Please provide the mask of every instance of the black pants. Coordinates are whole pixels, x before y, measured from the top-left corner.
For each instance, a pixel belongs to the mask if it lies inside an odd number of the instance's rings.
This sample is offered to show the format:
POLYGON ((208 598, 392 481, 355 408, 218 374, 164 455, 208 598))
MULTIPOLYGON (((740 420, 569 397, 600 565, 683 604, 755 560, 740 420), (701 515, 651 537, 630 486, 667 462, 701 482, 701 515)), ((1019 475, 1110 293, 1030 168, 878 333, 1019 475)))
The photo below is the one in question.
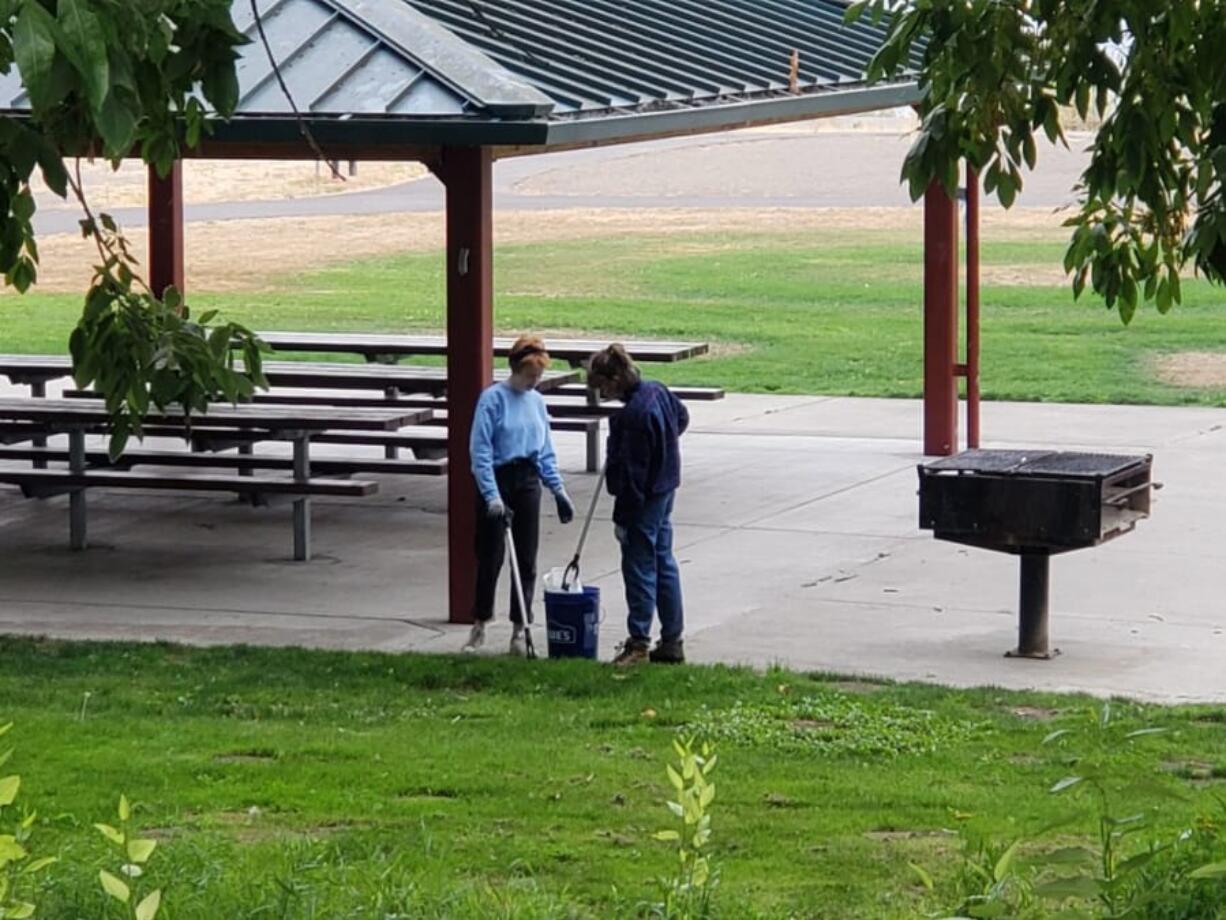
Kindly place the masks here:
MULTIPOLYGON (((536 558, 538 549, 541 490, 538 470, 533 462, 525 459, 513 461, 495 469, 496 482, 504 504, 512 516, 512 530, 522 586, 530 622, 536 576, 536 558)), ((478 564, 474 617, 478 620, 487 621, 493 617, 497 581, 505 558, 505 522, 487 515, 485 501, 478 494, 477 507, 476 549, 478 564)), ((511 620, 518 624, 524 622, 511 584, 511 620)))

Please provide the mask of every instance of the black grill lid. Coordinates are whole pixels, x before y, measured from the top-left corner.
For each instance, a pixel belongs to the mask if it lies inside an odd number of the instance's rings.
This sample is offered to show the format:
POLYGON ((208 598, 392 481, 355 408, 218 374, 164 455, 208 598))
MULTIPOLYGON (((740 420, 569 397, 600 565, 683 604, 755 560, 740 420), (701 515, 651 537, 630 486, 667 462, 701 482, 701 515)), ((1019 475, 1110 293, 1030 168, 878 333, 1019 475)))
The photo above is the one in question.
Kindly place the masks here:
POLYGON ((927 464, 924 468, 931 471, 945 471, 1007 476, 1020 475, 1083 478, 1106 477, 1149 462, 1149 457, 1079 452, 1056 452, 1045 450, 993 450, 973 449, 927 464))

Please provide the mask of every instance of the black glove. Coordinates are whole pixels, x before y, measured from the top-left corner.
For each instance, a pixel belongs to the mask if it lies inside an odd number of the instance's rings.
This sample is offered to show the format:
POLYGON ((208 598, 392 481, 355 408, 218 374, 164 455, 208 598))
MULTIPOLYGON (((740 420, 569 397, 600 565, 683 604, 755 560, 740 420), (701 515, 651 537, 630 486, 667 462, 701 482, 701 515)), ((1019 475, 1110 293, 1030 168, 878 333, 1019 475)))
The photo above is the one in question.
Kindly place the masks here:
POLYGON ((572 501, 563 489, 555 494, 558 516, 561 525, 569 524, 574 519, 575 511, 572 501))

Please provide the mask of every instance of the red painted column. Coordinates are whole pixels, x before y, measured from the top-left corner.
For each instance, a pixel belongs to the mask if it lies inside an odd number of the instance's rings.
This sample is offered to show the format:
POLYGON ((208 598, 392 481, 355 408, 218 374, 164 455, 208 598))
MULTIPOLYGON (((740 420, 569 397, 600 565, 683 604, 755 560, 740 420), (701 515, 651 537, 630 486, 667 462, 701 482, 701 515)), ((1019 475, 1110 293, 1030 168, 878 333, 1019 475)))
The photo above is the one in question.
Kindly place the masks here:
POLYGON ((475 524, 476 486, 470 471, 469 442, 473 414, 480 391, 492 381, 493 296, 492 275, 492 156, 489 148, 444 148, 440 172, 446 187, 446 254, 448 370, 448 513, 449 621, 471 623, 475 586, 475 524))
POLYGON ((966 186, 967 251, 966 256, 966 308, 967 312, 966 349, 967 448, 978 448, 980 440, 980 199, 978 174, 968 164, 966 186))
POLYGON ((183 214, 182 161, 176 161, 168 175, 161 178, 154 166, 148 166, 148 261, 148 283, 154 294, 160 298, 167 287, 174 285, 181 293, 185 286, 184 221, 183 214))
POLYGON ((957 430, 958 391, 956 366, 958 347, 957 321, 958 301, 958 205, 937 182, 925 194, 924 214, 924 454, 929 455, 950 455, 958 450, 957 430))

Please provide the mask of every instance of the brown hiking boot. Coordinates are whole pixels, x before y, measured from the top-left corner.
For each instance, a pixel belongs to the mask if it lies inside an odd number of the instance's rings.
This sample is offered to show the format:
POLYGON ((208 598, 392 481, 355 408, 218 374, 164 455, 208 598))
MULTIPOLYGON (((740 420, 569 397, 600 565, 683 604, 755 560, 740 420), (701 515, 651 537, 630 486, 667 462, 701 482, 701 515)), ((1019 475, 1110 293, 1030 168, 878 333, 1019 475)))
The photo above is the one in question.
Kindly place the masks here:
POLYGON ((629 638, 622 646, 613 661, 613 665, 620 668, 631 667, 648 661, 649 655, 649 640, 629 638))
POLYGON ((685 662, 683 641, 679 638, 671 640, 660 639, 649 654, 649 660, 654 663, 680 664, 685 662))

